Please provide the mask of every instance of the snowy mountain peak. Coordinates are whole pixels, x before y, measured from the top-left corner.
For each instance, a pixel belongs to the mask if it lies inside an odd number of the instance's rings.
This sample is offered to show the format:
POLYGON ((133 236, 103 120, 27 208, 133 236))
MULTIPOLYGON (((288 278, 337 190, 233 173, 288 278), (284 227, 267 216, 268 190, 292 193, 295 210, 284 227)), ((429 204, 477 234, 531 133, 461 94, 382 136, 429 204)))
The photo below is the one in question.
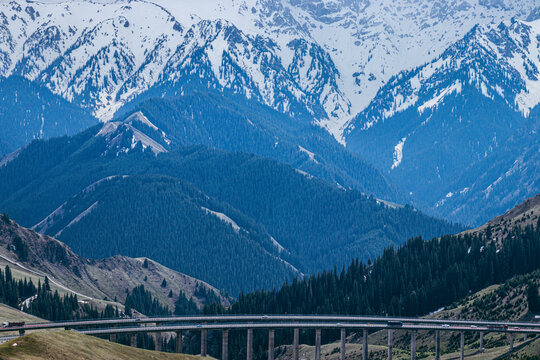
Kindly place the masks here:
POLYGON ((96 137, 102 137, 106 138, 107 148, 103 155, 126 153, 138 147, 144 150, 148 148, 156 155, 168 151, 167 149, 171 142, 167 137, 165 133, 158 128, 152 123, 148 119, 143 113, 139 111, 129 116, 123 121, 110 121, 104 124, 101 129, 96 135, 96 137))
POLYGON ((514 20, 494 25, 476 26, 463 38, 448 48, 437 58, 423 66, 401 73, 394 77, 380 90, 372 103, 351 123, 346 132, 351 133, 355 129, 366 130, 380 122, 410 108, 415 108, 419 114, 437 107, 448 96, 461 93, 463 86, 475 87, 483 96, 492 99, 496 97, 512 109, 521 112, 526 118, 532 109, 540 103, 540 20, 529 22, 514 20))
MULTIPOLYGON (((367 107, 380 88, 401 71, 419 66, 436 58, 451 44, 461 38, 476 24, 495 24, 512 17, 534 19, 538 6, 536 0, 493 0, 437 1, 382 0, 377 2, 349 0, 242 0, 217 1, 176 0, 132 1, 49 0, 40 2, 14 1, 0 3, 0 76, 20 75, 43 84, 55 93, 76 104, 90 109, 102 121, 110 120, 121 106, 148 93, 161 97, 160 91, 180 95, 194 86, 230 92, 256 99, 282 112, 311 119, 340 139, 345 126, 352 116, 367 107)), ((525 95, 517 99, 524 110, 528 100, 525 95)))

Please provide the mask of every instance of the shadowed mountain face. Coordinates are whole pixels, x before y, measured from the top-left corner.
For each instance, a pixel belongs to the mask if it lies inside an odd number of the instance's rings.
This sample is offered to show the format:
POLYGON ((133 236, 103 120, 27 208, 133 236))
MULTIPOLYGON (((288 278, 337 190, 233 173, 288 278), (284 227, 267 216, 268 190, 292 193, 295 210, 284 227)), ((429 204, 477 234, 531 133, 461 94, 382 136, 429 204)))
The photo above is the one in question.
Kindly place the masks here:
POLYGON ((472 225, 477 225, 506 210, 538 192, 540 188, 538 168, 540 167, 538 131, 540 123, 540 112, 538 91, 540 62, 540 21, 526 22, 516 20, 508 24, 475 27, 462 39, 447 49, 440 57, 421 67, 404 72, 393 78, 381 89, 372 103, 352 121, 346 132, 348 148, 368 159, 401 188, 411 193, 422 208, 446 218, 472 225))
POLYGON ((406 0, 356 1, 251 0, 240 2, 211 0, 201 4, 195 1, 178 2, 173 0, 103 2, 78 0, 51 2, 4 2, 0 8, 2 43, 0 47, 0 76, 20 75, 30 80, 43 84, 54 93, 93 112, 99 119, 109 119, 120 106, 148 90, 180 96, 194 87, 232 92, 261 102, 282 112, 295 116, 308 116, 310 121, 319 123, 340 139, 347 121, 370 102, 381 87, 395 74, 430 61, 442 53, 445 48, 461 38, 476 24, 498 23, 513 17, 523 19, 533 16, 538 5, 535 0, 475 1, 449 2, 426 0, 411 2, 406 0))
POLYGON ((75 134, 93 125, 97 124, 97 120, 88 112, 70 103, 61 97, 52 93, 49 89, 41 85, 29 81, 21 77, 15 76, 8 78, 0 78, 0 158, 4 155, 12 152, 36 139, 45 139, 58 136, 75 134))
MULTIPOLYGON (((76 133, 97 120, 116 120, 138 108, 181 144, 195 142, 229 151, 245 151, 283 161, 314 176, 388 200, 413 204, 431 214, 475 226, 538 191, 537 157, 538 95, 538 4, 535 0, 473 1, 355 1, 251 0, 242 2, 209 0, 202 6, 196 1, 177 2, 172 0, 103 2, 78 0, 53 2, 4 2, 0 6, 0 74, 8 84, 25 79, 32 97, 0 108, 0 131, 0 154, 6 154, 36 138, 76 133), (218 94, 228 100, 200 97, 198 92, 218 94), (353 156, 341 148, 338 142, 357 154, 353 156), (216 108, 215 117, 207 109, 216 108), (246 128, 251 120, 255 129, 246 128)), ((16 91, 8 91, 4 97, 17 100, 16 91)))
MULTIPOLYGON (((189 95, 173 98, 147 100, 137 105, 128 105, 120 112, 131 116, 137 112, 157 126, 166 138, 162 144, 170 149, 181 146, 198 144, 227 151, 241 151, 271 158, 290 165, 308 174, 328 181, 345 188, 354 188, 383 199, 406 203, 411 199, 389 183, 385 177, 374 167, 355 154, 345 149, 323 129, 293 117, 286 116, 266 106, 233 95, 225 96, 207 92, 196 92, 189 95)), ((119 120, 127 115, 118 115, 119 120)))
POLYGON ((172 268, 209 282, 232 293, 259 287, 271 287, 295 275, 312 272, 345 263, 353 257, 368 258, 380 253, 384 247, 401 243, 410 237, 421 234, 427 237, 459 231, 459 227, 429 217, 409 207, 388 206, 355 190, 345 190, 287 165, 253 155, 212 150, 200 146, 182 147, 175 150, 169 147, 173 136, 158 127, 142 115, 137 113, 122 122, 107 123, 74 136, 34 142, 0 167, 0 179, 5 186, 0 189, 0 206, 24 225, 57 237, 85 256, 102 257, 120 254, 137 257, 148 256, 172 268))
POLYGON ((29 279, 37 277, 43 281, 45 275, 49 278, 53 287, 63 292, 69 292, 77 294, 80 300, 93 302, 105 299, 118 301, 123 304, 126 299, 126 289, 132 289, 142 284, 160 303, 174 310, 174 303, 181 293, 201 307, 205 304, 207 299, 200 294, 207 293, 213 293, 215 298, 224 305, 229 305, 229 299, 211 286, 199 280, 177 272, 146 258, 133 258, 118 255, 113 257, 101 259, 89 259, 79 256, 63 243, 51 237, 39 234, 32 230, 24 228, 5 216, 0 216, 0 253, 2 265, 7 264, 16 272, 17 276, 25 277, 29 279), (164 278, 167 285, 162 287, 164 278), (171 290, 173 296, 168 296, 171 290))

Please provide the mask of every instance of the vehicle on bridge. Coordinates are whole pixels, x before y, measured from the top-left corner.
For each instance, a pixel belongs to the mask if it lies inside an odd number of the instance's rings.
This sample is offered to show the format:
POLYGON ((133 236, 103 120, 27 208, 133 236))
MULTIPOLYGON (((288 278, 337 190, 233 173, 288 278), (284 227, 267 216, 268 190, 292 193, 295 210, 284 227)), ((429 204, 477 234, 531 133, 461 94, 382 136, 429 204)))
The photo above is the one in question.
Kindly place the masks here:
POLYGON ((14 327, 20 327, 25 325, 25 324, 24 320, 23 322, 3 322, 2 325, 3 328, 14 327))
POLYGON ((503 324, 505 325, 488 325, 487 327, 488 329, 497 330, 507 330, 509 328, 507 324, 503 324))

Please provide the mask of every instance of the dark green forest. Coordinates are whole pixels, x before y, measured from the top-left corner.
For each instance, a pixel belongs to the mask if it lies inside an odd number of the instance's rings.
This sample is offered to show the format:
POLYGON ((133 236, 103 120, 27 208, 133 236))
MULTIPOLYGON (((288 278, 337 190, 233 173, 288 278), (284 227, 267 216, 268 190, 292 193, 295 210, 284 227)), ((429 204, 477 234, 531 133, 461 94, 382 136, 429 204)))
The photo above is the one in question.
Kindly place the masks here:
POLYGON ((374 194, 395 201, 407 202, 408 198, 389 183, 381 172, 353 153, 348 151, 323 129, 311 123, 310 119, 301 119, 283 114, 259 103, 231 94, 225 95, 208 92, 193 92, 181 97, 169 98, 154 97, 136 105, 131 104, 119 112, 129 114, 133 111, 141 111, 151 122, 164 131, 176 146, 184 146, 198 144, 227 151, 252 153, 261 156, 274 159, 305 171, 315 176, 346 187, 351 187, 368 194, 374 194), (299 145, 316 154, 314 162, 305 152, 300 150, 299 145))
POLYGON ((259 288, 270 289, 300 273, 282 261, 286 261, 306 275, 335 266, 341 267, 356 257, 366 260, 380 254, 385 247, 400 245, 409 238, 420 235, 426 238, 461 231, 461 227, 425 215, 409 206, 390 208, 356 190, 345 190, 327 182, 298 172, 293 167, 253 155, 212 150, 201 146, 189 146, 158 155, 136 148, 128 152, 110 153, 106 138, 94 135, 99 131, 97 127, 74 136, 34 142, 22 151, 17 158, 0 168, 0 206, 23 226, 34 226, 64 203, 64 215, 45 230, 46 235, 56 236, 84 257, 108 257, 119 253, 129 256, 149 256, 164 265, 206 281, 234 295, 259 288), (241 228, 236 230, 203 208, 224 214, 241 228), (75 224, 64 229, 73 219, 92 206, 91 210, 75 224), (118 180, 95 183, 115 175, 118 180), (285 247, 281 251, 273 240, 285 247))
POLYGON ((528 227, 522 230, 518 228, 507 234, 500 247, 494 242, 486 243, 485 235, 475 235, 445 236, 427 241, 419 237, 410 240, 396 250, 388 249, 372 263, 367 264, 356 260, 346 269, 328 271, 309 277, 284 284, 279 290, 259 291, 240 295, 229 311, 240 314, 282 313, 297 314, 369 314, 395 316, 419 316, 447 305, 473 292, 493 284, 502 282, 516 275, 528 273, 540 268, 540 228, 528 227))
POLYGON ((13 276, 9 265, 6 266, 3 272, 0 268, 0 302, 7 305, 44 319, 54 321, 90 318, 111 317, 118 317, 118 309, 114 309, 109 305, 104 311, 100 312, 92 305, 85 304, 81 306, 78 302, 77 295, 73 294, 59 295, 58 291, 52 291, 47 276, 42 284, 40 280, 35 286, 32 281, 25 278, 17 280, 13 276), (23 301, 32 298, 26 303, 23 301))
POLYGON ((36 138, 49 138, 57 136, 75 134, 98 122, 88 111, 68 102, 60 96, 54 94, 47 88, 36 83, 19 76, 12 76, 7 78, 0 78, 0 159, 4 155, 26 145, 36 138))
MULTIPOLYGON (((501 244, 489 240, 489 231, 474 235, 446 236, 426 241, 419 237, 412 239, 397 249, 388 249, 371 263, 355 260, 347 267, 340 270, 336 268, 284 284, 281 288, 268 291, 257 291, 240 295, 237 301, 227 310, 213 303, 205 307, 204 312, 210 314, 222 313, 239 314, 340 314, 394 316, 421 316, 442 307, 448 306, 474 292, 494 284, 502 283, 516 275, 529 273, 540 268, 540 220, 536 227, 516 228, 507 233, 501 244)), ((235 360, 245 356, 245 334, 239 332, 231 344, 235 360)), ((258 349, 257 358, 264 359, 266 334, 256 332, 254 341, 258 349)), ((281 331, 276 334, 276 343, 290 344, 292 340, 290 332, 281 331)), ((333 341, 339 337, 339 333, 328 331, 323 334, 323 341, 333 341)), ((307 331, 300 336, 303 343, 313 343, 312 332, 307 331)), ((219 347, 214 347, 215 354, 219 354, 219 347)))
POLYGON ((125 314, 131 317, 132 313, 131 309, 134 309, 148 316, 171 315, 170 311, 167 307, 160 304, 157 300, 152 297, 151 293, 144 288, 144 285, 139 285, 131 291, 128 290, 125 302, 125 314))
MULTIPOLYGON (((175 178, 160 176, 132 176, 108 180, 96 186, 92 193, 83 193, 72 202, 74 209, 66 205, 66 212, 72 212, 75 216, 93 204, 98 203, 84 219, 64 230, 59 239, 67 243, 76 252, 92 258, 98 258, 120 253, 127 256, 137 257, 143 255, 182 272, 210 281, 216 286, 237 294, 243 289, 252 289, 277 285, 287 278, 291 279, 296 273, 271 254, 272 248, 270 238, 262 227, 229 206, 208 198, 190 185, 175 178), (226 214, 242 227, 242 231, 235 231, 232 227, 204 209, 226 214)), ((67 217, 60 229, 71 221, 72 217, 67 217)))

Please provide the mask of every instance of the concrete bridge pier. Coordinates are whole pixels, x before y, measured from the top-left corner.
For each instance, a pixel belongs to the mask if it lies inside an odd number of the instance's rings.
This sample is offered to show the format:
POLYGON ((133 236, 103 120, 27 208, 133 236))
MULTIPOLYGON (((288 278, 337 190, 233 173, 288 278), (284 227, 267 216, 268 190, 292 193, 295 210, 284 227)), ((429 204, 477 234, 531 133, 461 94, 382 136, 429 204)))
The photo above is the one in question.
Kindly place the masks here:
MULTIPOLYGON (((155 350, 157 351, 161 351, 161 344, 162 346, 161 339, 161 333, 157 332, 154 334, 155 350)), ((162 323, 157 323, 156 321, 155 326, 158 327, 162 325, 162 323)))
POLYGON ((270 329, 268 333, 268 360, 274 360, 274 346, 275 334, 275 330, 271 329, 270 329))
POLYGON ((246 359, 248 360, 252 360, 253 358, 253 330, 254 329, 250 328, 248 329, 247 330, 247 346, 246 359))
POLYGON ((161 351, 162 340, 161 337, 161 333, 157 332, 156 332, 154 336, 155 347, 155 351, 161 351))
POLYGON ((206 357, 207 355, 207 331, 206 329, 202 329, 201 332, 201 356, 206 357))
POLYGON ((388 360, 392 360, 392 356, 393 338, 393 330, 389 329, 388 332, 388 360))
POLYGON ((515 334, 511 333, 509 335, 509 340, 510 344, 509 345, 510 351, 513 351, 514 347, 514 335, 515 334))
POLYGON ((368 360, 369 356, 368 341, 368 333, 367 329, 364 329, 363 332, 363 360, 368 360))
POLYGON ((483 352, 484 350, 484 333, 482 332, 480 332, 479 337, 480 335, 479 344, 479 352, 483 352))
POLYGON ((131 334, 130 337, 130 343, 131 347, 135 347, 136 349, 137 345, 137 334, 131 334))
MULTIPOLYGON (((115 343, 116 343, 117 339, 117 335, 115 334, 110 334, 109 337, 109 341, 115 343)), ((116 325, 112 324, 114 325, 111 325, 111 328, 116 328, 116 325)))
POLYGON ((527 341, 527 333, 525 333, 523 339, 524 342, 527 341))
POLYGON ((293 333, 293 360, 299 360, 299 330, 298 328, 294 328, 293 333))
POLYGON ((461 332, 460 337, 460 360, 464 360, 464 332, 461 332))
POLYGON ((182 339, 183 334, 182 331, 176 331, 176 353, 182 353, 183 345, 183 337, 182 339))
POLYGON ((340 344, 340 360, 345 360, 346 350, 346 329, 344 328, 341 329, 340 344))
POLYGON ((320 360, 321 358, 321 329, 316 329, 315 334, 315 360, 320 360))
POLYGON ((222 329, 222 360, 228 360, 228 341, 229 331, 228 329, 224 329, 223 331, 222 329))
POLYGON ((435 360, 440 360, 440 332, 441 331, 437 330, 435 332, 435 360))
POLYGON ((410 354, 411 360, 416 360, 416 331, 414 330, 412 331, 411 332, 411 356, 410 354))

